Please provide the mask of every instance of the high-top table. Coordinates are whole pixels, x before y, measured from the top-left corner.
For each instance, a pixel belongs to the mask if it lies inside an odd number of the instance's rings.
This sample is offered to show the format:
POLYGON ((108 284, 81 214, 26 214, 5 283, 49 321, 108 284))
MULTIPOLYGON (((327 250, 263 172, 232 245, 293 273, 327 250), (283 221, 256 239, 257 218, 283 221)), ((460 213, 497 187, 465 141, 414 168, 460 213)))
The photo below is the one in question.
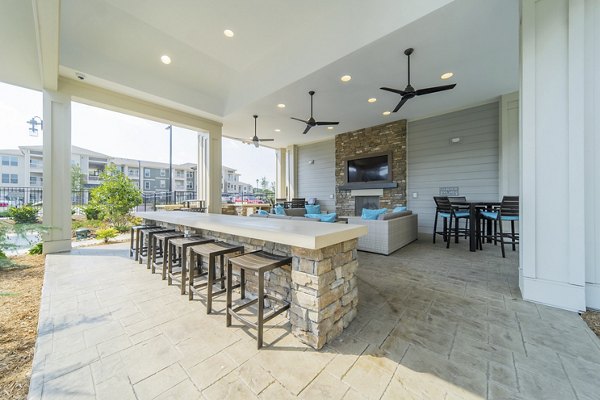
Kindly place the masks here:
POLYGON ((292 267, 271 272, 266 284, 268 293, 291 303, 289 316, 292 327, 292 333, 302 341, 318 349, 341 333, 356 316, 358 299, 358 280, 355 274, 358 267, 357 254, 357 238, 367 233, 367 226, 307 221, 244 217, 228 215, 203 213, 190 213, 178 211, 139 212, 135 214, 146 221, 181 230, 192 230, 194 234, 245 246, 246 251, 263 250, 269 253, 292 256, 292 267))
MULTIPOLYGON (((495 201, 454 201, 450 203, 455 206, 469 210, 469 250, 474 253, 477 249, 477 233, 476 228, 479 223, 479 210, 485 210, 492 211, 494 207, 498 206, 502 203, 495 201)), ((491 235, 492 229, 491 224, 487 224, 487 236, 491 235)), ((491 242, 490 238, 487 242, 491 242)))

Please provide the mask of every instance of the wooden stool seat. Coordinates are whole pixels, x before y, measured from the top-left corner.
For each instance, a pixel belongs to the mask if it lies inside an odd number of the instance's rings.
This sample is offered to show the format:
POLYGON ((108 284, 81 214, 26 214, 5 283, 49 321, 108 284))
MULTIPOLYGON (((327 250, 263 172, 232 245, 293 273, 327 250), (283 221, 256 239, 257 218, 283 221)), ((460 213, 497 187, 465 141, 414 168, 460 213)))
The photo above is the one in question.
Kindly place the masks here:
POLYGON ((212 239, 208 239, 197 236, 193 236, 191 237, 181 237, 170 239, 168 242, 168 260, 167 269, 168 285, 172 285, 173 281, 180 284, 181 294, 185 294, 186 290, 187 274, 186 264, 188 247, 214 241, 212 239))
MULTIPOLYGON (((224 242, 211 242, 190 247, 190 262, 189 283, 188 287, 189 291, 189 300, 193 300, 193 295, 195 294, 206 298, 207 315, 212 312, 212 298, 217 295, 225 293, 225 263, 224 256, 227 254, 240 253, 244 253, 244 247, 240 245, 235 245, 224 242), (208 258, 208 267, 206 272, 202 272, 202 257, 208 258), (216 259, 218 256, 220 260, 220 277, 216 279, 216 259), (220 283, 220 289, 215 291, 213 287, 214 283, 220 283), (200 273, 196 275, 194 266, 199 264, 200 273), (199 282, 195 282, 196 277, 206 277, 206 279, 199 282), (206 296, 199 290, 206 287, 206 296)), ((235 289, 241 285, 231 286, 235 289)))
POLYGON ((244 324, 254 327, 258 331, 257 338, 257 348, 260 349, 263 344, 263 330, 264 324, 290 307, 289 302, 265 294, 264 285, 264 274, 282 266, 291 264, 292 258, 290 257, 274 255, 261 250, 229 259, 227 270, 227 290, 226 326, 231 326, 231 318, 232 316, 244 324), (240 285, 241 299, 245 299, 245 270, 249 270, 258 274, 258 289, 257 298, 234 307, 232 300, 232 270, 234 266, 240 268, 240 285), (239 311, 255 304, 257 304, 257 322, 255 323, 238 314, 239 311), (266 298, 280 306, 265 314, 264 311, 264 304, 266 298))
MULTIPOLYGON (((129 257, 133 257, 136 251, 137 247, 137 240, 138 234, 140 229, 145 228, 151 227, 151 225, 135 225, 137 226, 132 226, 130 229, 130 238, 129 257)), ((137 254, 135 259, 136 261, 137 259, 137 254)))
POLYGON ((170 232, 163 232, 154 234, 153 237, 151 257, 148 258, 150 262, 151 269, 151 273, 154 274, 157 268, 161 270, 162 280, 166 280, 166 262, 168 259, 168 241, 175 238, 183 237, 185 233, 178 231, 172 231, 170 232))

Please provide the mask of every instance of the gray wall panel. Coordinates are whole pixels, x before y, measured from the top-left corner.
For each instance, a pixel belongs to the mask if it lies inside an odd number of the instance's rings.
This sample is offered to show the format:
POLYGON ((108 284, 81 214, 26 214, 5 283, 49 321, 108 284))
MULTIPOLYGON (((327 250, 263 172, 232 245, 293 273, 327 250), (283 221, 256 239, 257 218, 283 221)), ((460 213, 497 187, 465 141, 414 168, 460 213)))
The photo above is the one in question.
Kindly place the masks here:
POLYGON ((408 208, 419 214, 419 233, 432 233, 435 210, 433 196, 438 195, 440 187, 459 186, 459 195, 465 196, 470 200, 498 200, 500 196, 498 192, 499 128, 499 104, 495 102, 473 108, 408 123, 407 132, 407 159, 408 165, 407 192, 408 208), (460 136, 461 140, 459 144, 451 144, 449 139, 460 136), (417 198, 413 198, 413 193, 417 193, 417 198))
POLYGON ((298 147, 298 189, 299 197, 316 197, 323 208, 330 212, 335 212, 335 199, 330 198, 330 195, 335 195, 335 140, 327 141, 298 147), (309 164, 309 160, 314 160, 314 164, 309 164))

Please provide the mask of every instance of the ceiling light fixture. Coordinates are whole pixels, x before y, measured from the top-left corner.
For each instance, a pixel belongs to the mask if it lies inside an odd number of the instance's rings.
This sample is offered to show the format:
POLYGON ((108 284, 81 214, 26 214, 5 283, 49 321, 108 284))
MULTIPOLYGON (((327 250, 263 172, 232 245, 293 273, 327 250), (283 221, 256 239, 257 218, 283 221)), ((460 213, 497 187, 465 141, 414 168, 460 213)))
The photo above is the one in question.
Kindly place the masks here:
POLYGON ((369 98, 368 101, 369 103, 373 103, 377 101, 377 99, 375 98, 369 98))
POLYGON ((171 63, 171 58, 167 55, 162 55, 160 58, 162 63, 167 65, 171 63))
POLYGON ((282 103, 278 103, 280 104, 277 104, 277 107, 282 109, 286 107, 286 105, 282 103))
POLYGON ((332 130, 335 129, 331 126, 327 127, 328 130, 332 130))
POLYGON ((391 112, 389 111, 384 111, 382 114, 385 116, 387 116, 391 114, 391 112))
POLYGON ((274 129, 275 132, 279 132, 282 130, 278 129, 274 129))
POLYGON ((340 78, 342 82, 348 82, 352 79, 350 75, 345 75, 340 78))
POLYGON ((223 31, 225 36, 230 38, 234 36, 234 32, 232 31, 233 30, 227 29, 223 31))
POLYGON ((451 72, 447 72, 443 74, 442 74, 440 78, 443 80, 446 80, 452 77, 453 77, 454 74, 451 72))

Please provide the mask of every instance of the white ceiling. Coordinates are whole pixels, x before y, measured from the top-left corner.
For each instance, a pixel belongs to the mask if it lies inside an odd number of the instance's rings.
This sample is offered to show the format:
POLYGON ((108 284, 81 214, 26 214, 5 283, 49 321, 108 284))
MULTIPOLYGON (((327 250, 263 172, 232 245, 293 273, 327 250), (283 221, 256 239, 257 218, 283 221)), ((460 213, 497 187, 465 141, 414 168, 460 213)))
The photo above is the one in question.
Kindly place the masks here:
MULTIPOLYGON (((518 88, 518 0, 372 0, 303 0, 171 0, 61 0, 60 74, 70 78, 78 71, 87 74, 86 82, 212 118, 224 123, 224 135, 245 139, 253 134, 253 114, 258 114, 259 136, 277 139, 271 146, 277 147, 323 140, 336 134, 403 118, 412 119, 438 114, 488 101, 518 88), (393 109, 399 98, 377 88, 387 86, 403 89, 406 84, 406 58, 402 53, 406 47, 415 47, 412 63, 412 85, 418 88, 445 84, 438 78, 442 72, 451 71, 456 75, 449 81, 458 85, 454 90, 412 99, 396 114, 383 118, 382 111, 393 109), (288 117, 309 118, 309 90, 315 90, 315 118, 341 122, 332 132, 322 127, 314 128, 306 135, 301 134, 304 126, 288 117), (158 60, 163 53, 172 57, 172 64, 165 66, 158 60), (345 74, 353 75, 351 82, 344 84, 338 79, 345 74), (223 29, 234 30, 235 38, 225 38, 223 29), (368 97, 377 97, 377 103, 367 104, 368 97), (276 109, 276 103, 286 103, 286 109, 276 109)), ((31 1, 4 0, 0 8, 0 35, 12 39, 0 41, 0 50, 9 62, 0 63, 0 80, 31 88, 41 88, 31 1)))

